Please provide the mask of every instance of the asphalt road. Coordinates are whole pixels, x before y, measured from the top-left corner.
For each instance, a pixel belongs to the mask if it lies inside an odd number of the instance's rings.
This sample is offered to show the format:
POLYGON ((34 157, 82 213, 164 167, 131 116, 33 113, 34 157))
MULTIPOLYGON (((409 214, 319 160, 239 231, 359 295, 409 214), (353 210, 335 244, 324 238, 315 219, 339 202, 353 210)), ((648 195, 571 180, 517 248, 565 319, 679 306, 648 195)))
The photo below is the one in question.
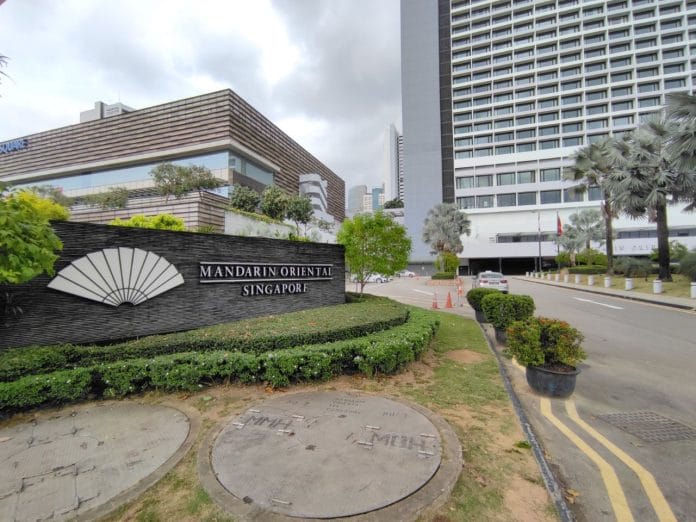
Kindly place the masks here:
MULTIPOLYGON (((510 366, 514 386, 554 467, 565 486, 572 509, 579 520, 633 520, 640 521, 665 520, 696 521, 696 347, 696 313, 540 284, 520 279, 511 279, 511 293, 532 295, 537 308, 536 314, 566 320, 584 333, 588 360, 582 364, 575 393, 570 400, 545 400, 529 391, 522 368, 510 366), (665 441, 645 440, 655 436, 678 439, 665 441), (627 421, 638 421, 632 426, 633 434, 626 430, 627 421)), ((425 307, 438 287, 429 287, 421 280, 398 280, 380 285, 369 285, 367 291, 425 307)), ((448 289, 441 288, 438 293, 439 307, 443 306, 448 289)), ((466 315, 469 309, 466 304, 459 312, 466 315)))

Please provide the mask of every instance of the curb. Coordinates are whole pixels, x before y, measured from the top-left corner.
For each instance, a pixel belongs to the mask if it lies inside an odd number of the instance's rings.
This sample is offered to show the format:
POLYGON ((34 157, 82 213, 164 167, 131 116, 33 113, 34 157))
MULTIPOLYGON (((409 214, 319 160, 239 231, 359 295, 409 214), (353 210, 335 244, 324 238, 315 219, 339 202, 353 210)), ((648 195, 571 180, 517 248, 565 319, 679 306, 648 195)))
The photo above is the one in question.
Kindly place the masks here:
POLYGON ((574 522, 575 518, 564 498, 560 484, 550 467, 543 450, 529 421, 520 401, 513 388, 506 368, 497 351, 493 348, 492 341, 487 334, 480 322, 476 321, 487 342, 489 348, 497 360, 501 377, 523 431, 529 442, 533 453, 537 461, 547 490, 556 507, 561 522, 574 522))
POLYGON ((565 284, 558 284, 552 281, 536 280, 534 278, 520 277, 515 278, 528 282, 536 283, 561 288, 589 293, 597 295, 602 295, 640 302, 642 302, 680 309, 684 310, 695 311, 696 309, 696 305, 692 306, 679 303, 673 303, 657 299, 653 299, 646 297, 611 293, 575 286, 565 286, 565 284))

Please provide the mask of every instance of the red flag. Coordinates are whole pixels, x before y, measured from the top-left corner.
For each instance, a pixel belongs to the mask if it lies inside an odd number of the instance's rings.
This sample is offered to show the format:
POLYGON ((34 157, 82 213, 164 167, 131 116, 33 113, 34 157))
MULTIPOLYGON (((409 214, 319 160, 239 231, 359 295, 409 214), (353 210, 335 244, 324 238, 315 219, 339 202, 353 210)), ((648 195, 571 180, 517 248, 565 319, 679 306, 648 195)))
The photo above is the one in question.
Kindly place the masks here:
POLYGON ((562 223, 558 214, 557 212, 557 235, 562 237, 563 231, 562 223))

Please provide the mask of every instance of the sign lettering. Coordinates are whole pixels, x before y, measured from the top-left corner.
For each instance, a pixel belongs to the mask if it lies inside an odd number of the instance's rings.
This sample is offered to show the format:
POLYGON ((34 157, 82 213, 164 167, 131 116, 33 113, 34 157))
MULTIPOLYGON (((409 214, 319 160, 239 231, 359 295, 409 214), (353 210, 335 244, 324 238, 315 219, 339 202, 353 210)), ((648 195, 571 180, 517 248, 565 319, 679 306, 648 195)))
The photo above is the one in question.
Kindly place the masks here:
POLYGON ((29 141, 25 138, 21 138, 0 143, 0 154, 5 154, 24 149, 28 147, 29 141))

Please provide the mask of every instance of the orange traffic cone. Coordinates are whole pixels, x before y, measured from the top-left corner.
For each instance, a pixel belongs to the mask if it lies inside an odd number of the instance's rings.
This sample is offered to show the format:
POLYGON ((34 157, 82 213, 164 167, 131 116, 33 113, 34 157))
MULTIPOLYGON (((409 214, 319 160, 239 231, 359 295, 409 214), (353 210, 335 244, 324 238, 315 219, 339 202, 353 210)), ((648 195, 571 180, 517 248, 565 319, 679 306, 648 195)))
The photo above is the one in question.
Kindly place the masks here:
POLYGON ((433 293, 432 309, 436 309, 440 308, 438 307, 437 298, 437 294, 435 293, 433 293))
POLYGON ((448 293, 445 308, 453 308, 451 296, 451 294, 449 291, 448 293))

